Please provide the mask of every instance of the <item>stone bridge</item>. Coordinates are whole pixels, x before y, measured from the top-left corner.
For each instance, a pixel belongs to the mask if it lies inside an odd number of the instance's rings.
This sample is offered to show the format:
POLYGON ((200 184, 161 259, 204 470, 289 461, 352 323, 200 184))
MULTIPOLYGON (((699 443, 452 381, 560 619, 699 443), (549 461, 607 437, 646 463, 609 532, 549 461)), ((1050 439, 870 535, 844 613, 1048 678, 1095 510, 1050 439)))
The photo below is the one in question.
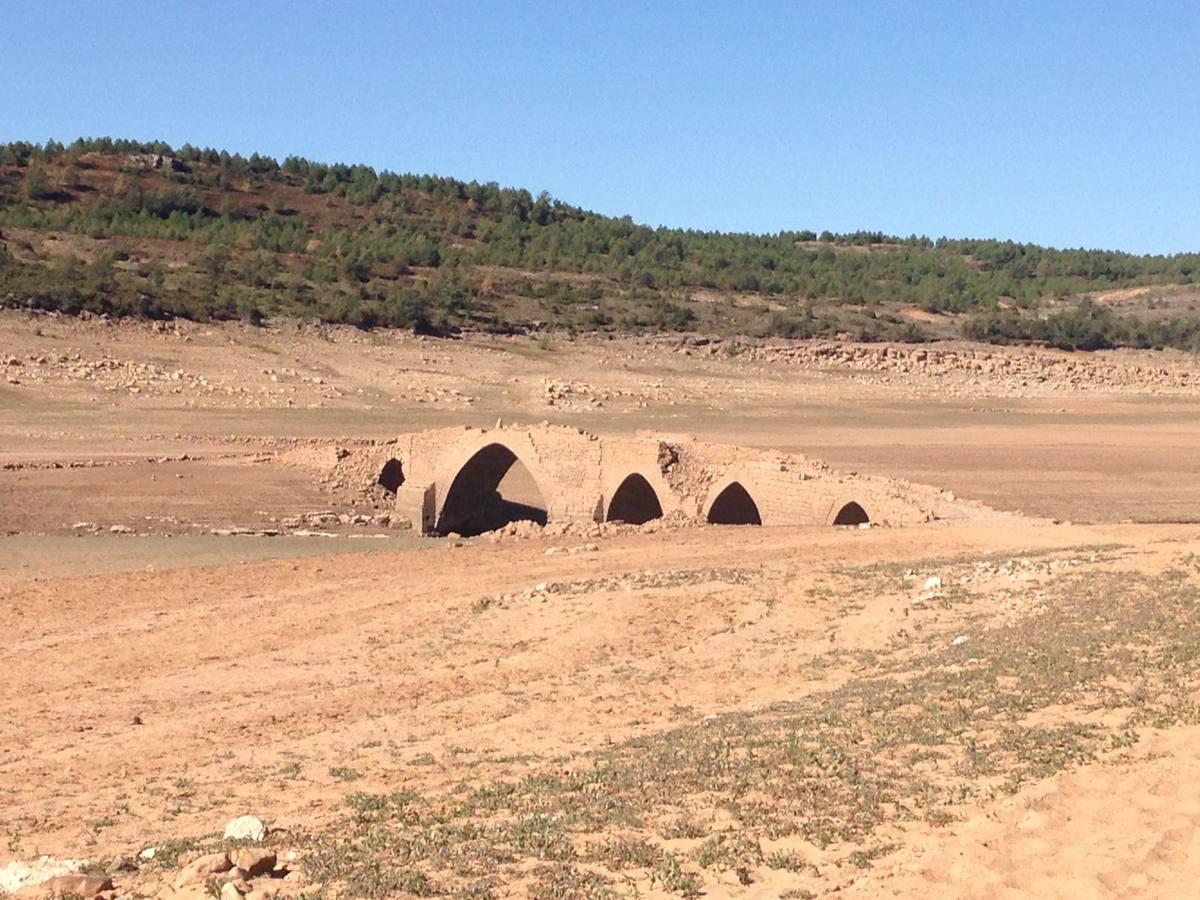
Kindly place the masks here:
POLYGON ((939 519, 968 517, 972 507, 939 490, 893 479, 837 473, 822 462, 794 455, 653 435, 599 436, 579 429, 545 424, 488 429, 460 428, 411 433, 375 446, 367 459, 356 453, 354 476, 374 481, 380 490, 394 495, 395 512, 408 517, 423 533, 474 535, 520 519, 554 523, 618 521, 640 524, 665 516, 720 524, 814 526, 874 524, 907 525, 939 519), (517 465, 527 474, 521 498, 513 500, 499 489, 517 465))

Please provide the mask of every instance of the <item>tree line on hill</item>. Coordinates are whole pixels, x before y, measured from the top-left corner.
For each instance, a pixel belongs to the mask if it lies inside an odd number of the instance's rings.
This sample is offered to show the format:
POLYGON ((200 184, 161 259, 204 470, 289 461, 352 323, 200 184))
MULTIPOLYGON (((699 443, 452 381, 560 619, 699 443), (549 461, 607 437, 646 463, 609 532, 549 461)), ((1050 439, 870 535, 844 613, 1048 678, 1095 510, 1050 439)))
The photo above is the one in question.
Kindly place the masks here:
MULTIPOLYGON (((116 250, 85 265, 68 261, 33 270, 0 245, 0 285, 32 305, 146 315, 230 316, 307 315, 359 324, 448 329, 457 325, 506 326, 505 309, 528 300, 553 321, 575 328, 649 328, 679 330, 694 326, 696 311, 688 298, 698 292, 767 298, 787 312, 760 316, 757 331, 797 337, 836 329, 846 316, 813 314, 813 307, 867 311, 856 319, 882 336, 918 340, 923 332, 870 312, 891 304, 909 304, 928 311, 969 314, 968 334, 981 340, 1041 340, 1070 344, 1081 320, 1105 334, 1101 344, 1195 346, 1196 333, 1186 320, 1151 325, 1089 309, 1074 317, 1036 315, 1041 305, 1120 287, 1195 283, 1200 276, 1200 254, 1144 255, 1085 249, 1056 249, 1009 241, 890 236, 875 232, 786 231, 764 236, 645 226, 571 206, 545 194, 438 176, 379 172, 370 166, 317 163, 294 155, 284 159, 152 142, 100 138, 40 144, 17 142, 0 146, 0 228, 79 234, 95 240, 174 241, 186 246, 193 283, 152 263, 133 280, 116 250), (116 182, 97 188, 94 155, 117 160, 116 182)), ((1079 347, 1099 341, 1089 330, 1079 347)))

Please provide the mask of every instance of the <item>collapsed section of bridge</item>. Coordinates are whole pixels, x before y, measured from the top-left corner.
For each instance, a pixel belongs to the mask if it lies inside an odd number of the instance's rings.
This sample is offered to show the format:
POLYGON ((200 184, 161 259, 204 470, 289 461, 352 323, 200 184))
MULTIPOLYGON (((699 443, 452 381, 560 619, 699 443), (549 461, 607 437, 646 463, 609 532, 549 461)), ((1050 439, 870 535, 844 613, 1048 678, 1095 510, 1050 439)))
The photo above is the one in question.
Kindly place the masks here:
POLYGON ((369 454, 355 454, 353 478, 369 480, 392 497, 396 514, 408 517, 424 534, 475 535, 524 519, 542 524, 616 521, 640 525, 665 517, 724 525, 819 526, 911 525, 930 521, 972 519, 989 511, 940 489, 891 478, 838 472, 823 462, 794 454, 703 442, 690 437, 646 434, 600 436, 577 428, 540 424, 490 428, 449 428, 405 434, 375 445, 369 454))

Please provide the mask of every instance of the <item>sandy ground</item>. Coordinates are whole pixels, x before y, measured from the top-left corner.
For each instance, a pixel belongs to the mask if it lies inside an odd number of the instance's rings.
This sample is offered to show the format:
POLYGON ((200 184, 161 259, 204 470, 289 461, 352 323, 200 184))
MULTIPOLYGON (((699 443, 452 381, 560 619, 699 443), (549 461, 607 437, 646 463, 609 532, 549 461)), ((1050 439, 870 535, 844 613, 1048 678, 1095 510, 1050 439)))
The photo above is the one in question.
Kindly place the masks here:
POLYGON ((1200 734, 1194 726, 1148 735, 1135 754, 1102 767, 1090 767, 1049 779, 965 820, 946 835, 917 834, 890 872, 860 880, 843 894, 850 897, 913 896, 993 898, 1018 897, 1092 898, 1107 897, 1186 897, 1200 870, 1200 804, 1189 787, 1200 773, 1195 744, 1200 734))
MULTIPOLYGON (((0 324, 0 570, 0 838, 0 864, 46 854, 99 860, 218 832, 231 816, 254 811, 303 850, 300 834, 336 826, 350 791, 454 797, 456 789, 578 766, 587 755, 723 717, 819 698, 871 672, 875 657, 917 658, 1053 607, 1061 577, 1153 577, 1194 566, 1200 532, 1200 391, 1079 383, 990 384, 943 371, 892 377, 635 342, 436 341, 355 333, 188 326, 179 331, 10 315, 0 324), (1003 528, 817 529, 695 528, 611 537, 452 542, 351 525, 319 538, 213 533, 266 527, 307 511, 342 508, 339 487, 323 479, 336 447, 412 429, 497 420, 567 422, 609 432, 647 428, 822 456, 838 466, 934 483, 995 506, 1055 518, 1062 524, 1003 528), (969 602, 923 606, 918 593, 927 576, 960 584, 969 602), (1051 564, 1013 570, 1014 560, 1046 558, 1051 564)), ((667 840, 712 896, 1174 896, 1197 875, 1196 723, 1138 725, 1137 740, 1061 766, 1004 794, 968 796, 934 825, 903 816, 878 826, 869 864, 848 864, 856 845, 764 838, 764 859, 744 870, 697 864, 695 842, 667 840), (800 869, 766 864, 772 848, 805 857, 800 869)), ((640 869, 616 889, 646 895, 688 892, 640 869)), ((501 875, 492 892, 523 895, 538 876, 532 867, 501 875)), ((136 892, 155 893, 159 875, 140 872, 136 892)), ((1149 365, 1139 354, 1116 354, 1105 365, 1149 365)))
MULTIPOLYGON (((1028 375, 986 377, 944 366, 894 373, 828 361, 817 365, 720 349, 649 343, 477 338, 451 342, 342 329, 282 329, 182 325, 177 329, 9 315, 0 318, 0 464, 93 464, 39 475, 26 468, 0 482, 0 529, 28 532, 69 528, 94 497, 137 489, 164 516, 182 491, 194 515, 208 525, 233 517, 238 525, 263 521, 294 497, 299 505, 321 505, 307 470, 296 478, 288 471, 300 447, 450 425, 544 420, 615 433, 646 429, 807 453, 841 468, 931 482, 993 506, 1079 522, 1195 520, 1200 496, 1200 365, 1185 356, 1159 353, 1065 354, 1047 350, 1034 358, 1076 367, 1062 379, 1041 381, 1028 375), (1112 375, 1131 371, 1188 374, 1187 387, 1172 381, 1139 386, 1112 375), (150 482, 157 461, 184 454, 196 458, 150 482)), ((1029 352, 997 349, 979 352, 1020 359, 1029 352)))

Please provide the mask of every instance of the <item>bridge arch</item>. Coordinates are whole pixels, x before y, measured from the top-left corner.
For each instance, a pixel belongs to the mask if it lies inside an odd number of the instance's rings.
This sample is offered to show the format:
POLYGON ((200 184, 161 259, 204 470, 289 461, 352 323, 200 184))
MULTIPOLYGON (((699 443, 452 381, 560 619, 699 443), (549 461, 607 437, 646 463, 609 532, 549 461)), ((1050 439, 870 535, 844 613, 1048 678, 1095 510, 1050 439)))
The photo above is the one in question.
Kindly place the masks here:
POLYGON ((729 476, 710 491, 704 507, 705 520, 711 524, 762 525, 762 517, 758 505, 741 480, 729 476))
POLYGON ((404 483, 406 478, 400 459, 393 457, 386 461, 380 470, 376 483, 390 493, 395 494, 404 483))
POLYGON ((871 521, 869 514, 861 504, 853 500, 835 502, 831 509, 830 524, 836 526, 857 526, 871 521))
POLYGON ((662 517, 663 513, 662 499, 650 480, 642 472, 634 471, 626 475, 612 493, 608 501, 604 517, 605 521, 620 521, 637 525, 662 517))
POLYGON ((435 532, 442 534, 454 533, 470 536, 498 528, 512 521, 528 520, 546 525, 553 498, 534 458, 532 448, 519 448, 525 452, 519 453, 504 440, 483 440, 466 445, 453 454, 444 467, 446 478, 438 482, 449 486, 438 499, 435 532), (502 496, 499 488, 515 467, 526 476, 521 497, 515 499, 502 496))

